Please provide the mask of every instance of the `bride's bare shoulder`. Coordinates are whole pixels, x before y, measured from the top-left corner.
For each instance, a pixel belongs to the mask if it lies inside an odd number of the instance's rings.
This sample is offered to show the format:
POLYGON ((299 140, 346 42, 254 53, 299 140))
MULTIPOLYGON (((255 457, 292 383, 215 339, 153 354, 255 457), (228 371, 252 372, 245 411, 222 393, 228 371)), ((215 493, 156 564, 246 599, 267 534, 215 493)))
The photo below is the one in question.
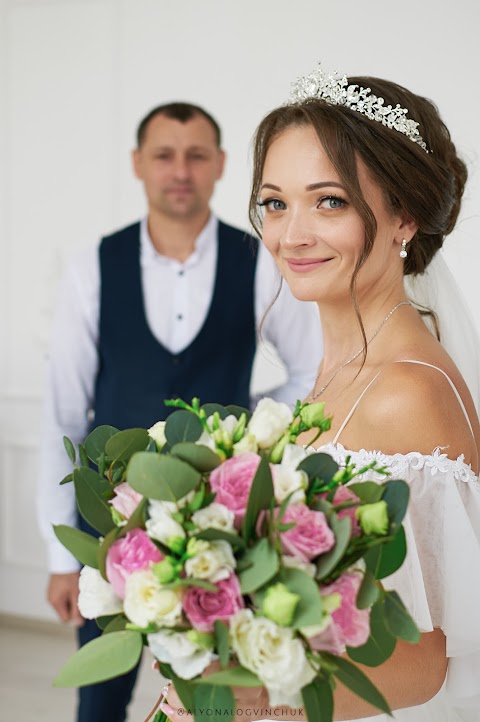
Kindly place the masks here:
POLYGON ((480 430, 470 395, 462 378, 454 366, 427 360, 423 363, 399 362, 390 363, 384 367, 360 406, 356 426, 369 436, 367 448, 380 448, 385 453, 407 453, 414 450, 429 455, 435 447, 443 447, 450 458, 456 458, 461 454, 465 455, 466 461, 476 465, 478 458, 477 448, 480 442, 480 430), (453 387, 458 391, 466 409, 474 432, 472 436, 466 416, 453 387))

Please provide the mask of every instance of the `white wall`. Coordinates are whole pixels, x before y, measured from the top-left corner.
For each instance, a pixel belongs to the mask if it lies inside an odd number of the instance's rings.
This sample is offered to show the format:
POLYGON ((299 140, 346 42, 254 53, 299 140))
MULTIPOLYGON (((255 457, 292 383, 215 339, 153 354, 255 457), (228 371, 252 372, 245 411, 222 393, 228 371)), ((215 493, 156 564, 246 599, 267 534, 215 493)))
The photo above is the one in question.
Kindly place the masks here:
POLYGON ((0 611, 49 617, 42 593, 46 577, 43 548, 36 530, 33 507, 43 376, 55 286, 65 259, 73 250, 96 241, 98 236, 138 217, 144 211, 143 193, 131 175, 129 155, 137 122, 153 105, 177 99, 196 101, 211 111, 221 122, 229 157, 226 175, 215 196, 214 208, 226 220, 245 227, 249 179, 249 146, 253 130, 263 114, 286 99, 292 79, 308 72, 319 59, 330 69, 353 74, 368 74, 388 77, 436 100, 461 152, 469 163, 471 176, 459 227, 447 242, 447 257, 455 273, 463 279, 464 293, 474 313, 479 306, 480 228, 479 202, 480 194, 478 122, 480 114, 477 0, 458 0, 453 6, 433 0, 387 3, 383 0, 302 1, 282 0, 177 0, 0 0, 0 259, 0 354, 0 611))

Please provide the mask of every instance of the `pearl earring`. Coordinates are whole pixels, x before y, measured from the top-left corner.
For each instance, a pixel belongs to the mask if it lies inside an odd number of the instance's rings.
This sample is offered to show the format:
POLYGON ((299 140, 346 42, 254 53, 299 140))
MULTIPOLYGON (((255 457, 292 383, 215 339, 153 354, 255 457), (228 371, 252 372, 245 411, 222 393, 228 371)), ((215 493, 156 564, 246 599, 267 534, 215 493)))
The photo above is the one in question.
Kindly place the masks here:
POLYGON ((402 241, 400 253, 399 254, 402 259, 404 259, 407 257, 407 253, 406 246, 407 248, 407 243, 406 239, 403 239, 402 241))

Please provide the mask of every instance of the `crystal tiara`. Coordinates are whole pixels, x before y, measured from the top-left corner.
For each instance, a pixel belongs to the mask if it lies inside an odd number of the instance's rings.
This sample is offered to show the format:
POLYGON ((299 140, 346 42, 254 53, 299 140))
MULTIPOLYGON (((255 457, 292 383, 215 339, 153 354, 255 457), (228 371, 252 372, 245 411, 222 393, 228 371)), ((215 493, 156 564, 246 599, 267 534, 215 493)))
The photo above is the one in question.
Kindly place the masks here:
POLYGON ((332 75, 326 75, 320 65, 313 72, 306 76, 298 78, 292 85, 289 104, 300 103, 308 99, 319 98, 330 104, 344 106, 401 133, 424 149, 428 153, 428 148, 417 129, 419 124, 413 120, 408 118, 408 110, 398 104, 394 107, 386 104, 384 98, 374 95, 369 88, 364 88, 357 85, 349 85, 347 77, 336 77, 332 75))

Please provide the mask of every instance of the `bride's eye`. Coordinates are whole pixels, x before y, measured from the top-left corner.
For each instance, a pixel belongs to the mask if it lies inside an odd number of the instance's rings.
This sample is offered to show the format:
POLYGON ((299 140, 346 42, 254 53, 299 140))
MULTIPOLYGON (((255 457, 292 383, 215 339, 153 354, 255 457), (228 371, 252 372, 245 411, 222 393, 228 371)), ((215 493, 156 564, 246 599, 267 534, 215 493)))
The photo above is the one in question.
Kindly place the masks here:
POLYGON ((271 211, 281 211, 286 209, 286 205, 284 201, 276 198, 268 198, 263 201, 259 201, 257 205, 261 208, 265 208, 271 211))
POLYGON ((330 210, 334 210, 339 209, 347 205, 346 201, 336 196, 327 196, 320 199, 318 206, 320 208, 325 208, 330 210))

